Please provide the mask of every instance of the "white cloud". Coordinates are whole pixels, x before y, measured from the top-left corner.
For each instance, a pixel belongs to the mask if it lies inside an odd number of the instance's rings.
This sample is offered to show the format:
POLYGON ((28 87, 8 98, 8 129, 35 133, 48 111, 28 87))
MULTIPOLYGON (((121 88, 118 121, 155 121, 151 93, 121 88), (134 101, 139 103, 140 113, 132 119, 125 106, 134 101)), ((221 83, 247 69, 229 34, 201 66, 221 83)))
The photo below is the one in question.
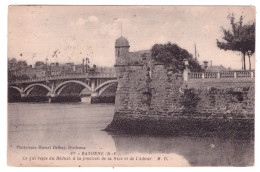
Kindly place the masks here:
POLYGON ((99 18, 95 16, 89 16, 88 18, 88 22, 93 23, 98 23, 99 22, 99 18))
POLYGON ((75 23, 76 25, 80 27, 84 25, 85 25, 85 24, 88 20, 82 18, 78 18, 76 22, 75 23))
POLYGON ((90 16, 86 19, 81 17, 79 18, 74 22, 72 22, 72 25, 74 25, 74 24, 79 27, 81 27, 87 24, 88 23, 92 24, 96 24, 100 22, 99 21, 98 17, 94 16, 90 16))

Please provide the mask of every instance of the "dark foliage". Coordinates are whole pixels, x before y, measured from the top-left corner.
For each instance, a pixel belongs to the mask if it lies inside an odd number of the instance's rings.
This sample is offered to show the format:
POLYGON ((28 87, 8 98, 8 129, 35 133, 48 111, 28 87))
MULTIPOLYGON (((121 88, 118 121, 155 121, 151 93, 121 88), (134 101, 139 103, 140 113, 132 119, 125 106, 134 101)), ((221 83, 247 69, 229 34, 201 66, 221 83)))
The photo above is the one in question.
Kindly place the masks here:
POLYGON ((10 58, 9 60, 8 58, 8 82, 12 82, 17 80, 21 80, 30 79, 30 77, 28 75, 24 74, 28 67, 29 69, 29 66, 28 66, 26 61, 18 61, 14 58, 10 58))
POLYGON ((195 112, 197 105, 197 104, 200 99, 198 95, 199 94, 196 94, 194 89, 187 89, 184 91, 184 95, 183 95, 181 103, 184 107, 184 112, 195 112))
POLYGON ((173 44, 169 42, 170 43, 164 44, 155 44, 152 48, 151 50, 152 54, 152 59, 158 62, 163 63, 166 67, 170 67, 174 72, 182 72, 185 68, 183 61, 184 59, 188 59, 189 63, 189 64, 188 68, 192 71, 202 71, 202 69, 198 63, 199 62, 196 62, 192 55, 186 50, 181 48, 176 44, 175 43, 173 44))

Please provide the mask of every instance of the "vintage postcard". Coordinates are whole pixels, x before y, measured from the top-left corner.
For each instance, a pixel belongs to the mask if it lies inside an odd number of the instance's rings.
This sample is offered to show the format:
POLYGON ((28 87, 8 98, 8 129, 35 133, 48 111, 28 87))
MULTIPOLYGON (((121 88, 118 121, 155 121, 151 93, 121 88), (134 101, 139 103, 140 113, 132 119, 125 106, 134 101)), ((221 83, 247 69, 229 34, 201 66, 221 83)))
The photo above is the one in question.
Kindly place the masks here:
POLYGON ((7 157, 9 166, 34 166, 115 167, 125 166, 127 167, 156 166, 164 167, 195 166, 254 166, 255 78, 255 8, 251 6, 84 6, 10 5, 8 11, 8 131, 7 157))

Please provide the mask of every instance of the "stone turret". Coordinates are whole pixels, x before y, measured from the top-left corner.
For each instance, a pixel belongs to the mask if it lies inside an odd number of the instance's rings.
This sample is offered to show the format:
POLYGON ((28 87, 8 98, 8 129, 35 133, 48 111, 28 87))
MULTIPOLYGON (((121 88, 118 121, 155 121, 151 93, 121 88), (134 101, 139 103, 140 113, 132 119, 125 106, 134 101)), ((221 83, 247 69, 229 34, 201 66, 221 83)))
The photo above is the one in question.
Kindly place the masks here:
POLYGON ((127 65, 129 62, 129 56, 128 58, 129 48, 130 46, 128 40, 125 38, 121 36, 121 37, 116 40, 115 44, 115 48, 116 64, 114 65, 127 65))
POLYGON ((129 47, 130 47, 129 43, 127 39, 121 36, 121 37, 116 40, 115 43, 115 56, 116 60, 115 67, 116 73, 118 80, 118 90, 120 87, 120 81, 119 79, 123 77, 125 71, 128 66, 129 62, 129 47))

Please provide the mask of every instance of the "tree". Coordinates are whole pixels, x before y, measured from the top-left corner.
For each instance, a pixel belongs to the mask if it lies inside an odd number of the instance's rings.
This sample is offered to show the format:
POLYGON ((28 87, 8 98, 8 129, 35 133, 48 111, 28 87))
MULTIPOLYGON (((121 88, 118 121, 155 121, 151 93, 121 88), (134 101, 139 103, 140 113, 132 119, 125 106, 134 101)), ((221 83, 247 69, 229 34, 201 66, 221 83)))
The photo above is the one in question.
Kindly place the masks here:
POLYGON ((40 67, 41 65, 41 67, 45 65, 46 64, 42 61, 36 61, 34 66, 36 67, 40 67))
POLYGON ((16 58, 9 58, 8 61, 8 82, 12 82, 18 80, 29 79, 29 76, 24 72, 26 71, 28 67, 27 62, 22 60, 18 61, 17 62, 16 58))
POLYGON ((242 69, 246 70, 246 66, 245 59, 246 55, 248 56, 249 60, 249 68, 251 71, 251 62, 250 58, 253 53, 254 55, 255 49, 255 21, 251 24, 243 25, 243 16, 240 16, 240 18, 239 22, 235 22, 235 18, 233 12, 230 17, 229 15, 228 18, 230 19, 230 23, 232 27, 232 30, 227 30, 222 27, 223 34, 224 34, 222 38, 223 40, 221 43, 217 38, 217 46, 221 49, 225 50, 225 51, 229 50, 234 51, 238 51, 242 53, 242 69))
POLYGON ((174 72, 182 72, 185 68, 185 66, 183 62, 184 59, 188 59, 189 63, 189 69, 192 71, 202 71, 202 69, 200 65, 198 63, 188 51, 179 47, 177 44, 173 43, 173 44, 169 42, 170 43, 164 44, 156 44, 151 48, 152 55, 151 55, 153 60, 163 63, 167 67, 168 67, 172 68, 174 72))
POLYGON ((28 66, 26 61, 18 61, 17 63, 18 71, 20 71, 27 68, 28 66))

